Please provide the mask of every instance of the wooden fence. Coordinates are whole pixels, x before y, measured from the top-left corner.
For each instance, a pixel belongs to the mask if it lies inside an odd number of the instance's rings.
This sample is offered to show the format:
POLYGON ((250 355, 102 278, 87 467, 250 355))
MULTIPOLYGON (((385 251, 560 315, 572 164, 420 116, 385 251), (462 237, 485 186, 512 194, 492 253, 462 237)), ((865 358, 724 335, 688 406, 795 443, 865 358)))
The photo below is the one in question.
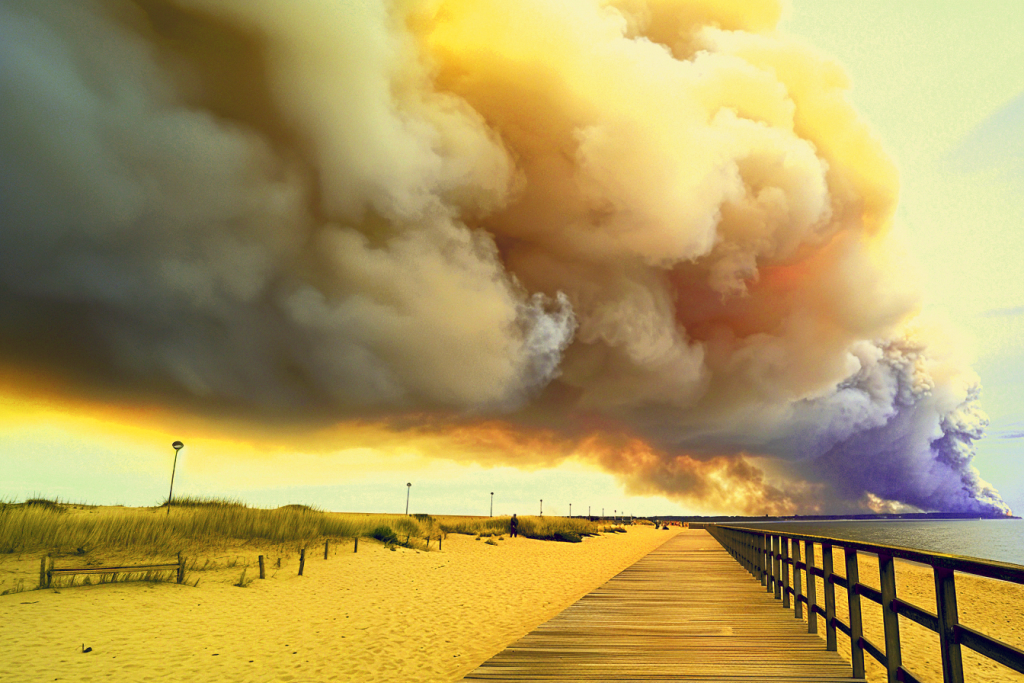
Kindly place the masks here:
MULTIPOLYGON (((173 564, 159 564, 107 567, 86 567, 55 569, 51 558, 44 556, 40 562, 39 587, 44 589, 50 587, 55 576, 70 576, 82 574, 105 574, 134 573, 158 571, 177 571, 176 579, 179 584, 184 581, 185 569, 185 562, 179 552, 178 562, 173 564)), ((299 548, 300 555, 298 575, 302 576, 304 572, 306 556, 306 547, 299 548)), ((266 579, 265 563, 264 556, 259 554, 258 559, 260 579, 266 579)), ((328 560, 330 547, 330 539, 326 539, 324 546, 324 559, 328 560)), ((437 534, 438 550, 442 549, 442 534, 437 534)), ((358 552, 359 536, 354 539, 354 552, 358 552)), ((428 535, 425 539, 428 551, 433 535, 428 535)), ((411 537, 407 536, 407 545, 411 537)))
POLYGON ((185 571, 185 559, 179 554, 177 563, 99 567, 84 567, 56 569, 53 565, 53 561, 47 556, 43 557, 40 564, 40 573, 39 584, 40 588, 48 588, 52 585, 53 577, 66 576, 100 574, 110 574, 176 571, 176 582, 180 584, 184 581, 185 571))
POLYGON ((868 653, 886 668, 889 682, 919 683, 918 679, 902 665, 899 616, 903 616, 938 634, 941 651, 943 676, 945 683, 963 683, 964 677, 960 646, 965 646, 1020 673, 1024 673, 1024 651, 992 638, 959 623, 954 572, 961 572, 1024 585, 1024 567, 1005 563, 807 534, 788 533, 745 527, 708 524, 705 529, 788 609, 792 604, 797 618, 802 618, 805 605, 808 613, 808 632, 818 633, 818 616, 823 617, 826 631, 826 649, 837 650, 837 630, 850 637, 853 678, 864 678, 864 653, 868 653), (894 557, 931 566, 934 574, 937 615, 900 599, 896 594, 894 557), (864 637, 862 630, 861 596, 881 605, 884 630, 884 649, 864 637), (878 556, 880 591, 860 582, 857 558, 858 552, 878 556), (837 585, 847 590, 850 624, 838 620, 835 611, 835 589, 837 585), (845 552, 846 577, 834 574, 833 551, 836 546, 845 552), (822 578, 824 609, 817 603, 816 576, 822 578), (821 567, 815 565, 816 547, 821 550, 821 567))

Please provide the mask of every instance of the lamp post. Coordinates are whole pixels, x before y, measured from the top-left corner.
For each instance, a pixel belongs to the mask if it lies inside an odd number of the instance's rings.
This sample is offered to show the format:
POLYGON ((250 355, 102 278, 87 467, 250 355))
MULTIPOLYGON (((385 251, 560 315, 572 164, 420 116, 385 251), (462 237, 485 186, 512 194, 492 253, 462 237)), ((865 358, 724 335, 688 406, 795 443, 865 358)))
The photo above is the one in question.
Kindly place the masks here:
POLYGON ((173 485, 176 468, 176 461, 178 456, 178 452, 185 446, 181 441, 176 441, 171 444, 175 451, 175 456, 172 468, 172 477, 171 477, 169 494, 167 508, 167 514, 169 515, 171 505, 173 498, 173 485))
POLYGON ((490 492, 490 514, 489 516, 493 517, 493 500, 494 492, 490 492))
POLYGON ((540 499, 540 516, 544 515, 543 514, 543 499, 540 499))
POLYGON ((572 518, 572 505, 570 502, 569 507, 569 513, 570 511, 569 517, 572 518))
POLYGON ((407 517, 409 513, 409 501, 411 490, 411 482, 407 484, 407 495, 406 512, 407 517))

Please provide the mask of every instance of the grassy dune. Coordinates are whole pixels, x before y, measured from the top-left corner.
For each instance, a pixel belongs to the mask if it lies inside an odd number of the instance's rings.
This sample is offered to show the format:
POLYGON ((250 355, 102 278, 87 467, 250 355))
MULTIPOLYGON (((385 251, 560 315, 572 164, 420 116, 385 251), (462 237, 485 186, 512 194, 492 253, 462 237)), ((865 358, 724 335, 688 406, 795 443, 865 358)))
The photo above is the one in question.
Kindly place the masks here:
MULTIPOLYGON (((519 518, 518 534, 524 537, 538 539, 577 542, 583 537, 595 535, 604 531, 617 530, 622 527, 613 528, 609 525, 604 525, 581 518, 527 516, 519 518)), ((481 518, 438 517, 439 523, 442 530, 448 533, 472 534, 484 536, 507 534, 509 530, 510 517, 481 518)))
POLYGON ((373 537, 383 527, 391 529, 396 542, 423 540, 428 537, 437 538, 441 531, 432 518, 424 516, 342 514, 325 512, 303 506, 287 506, 275 509, 252 508, 235 501, 178 499, 168 512, 166 506, 158 508, 104 508, 62 505, 53 501, 49 504, 5 504, 0 511, 0 553, 27 552, 46 549, 57 552, 127 549, 156 553, 235 541, 259 543, 310 543, 327 538, 373 537))
MULTIPOLYGON (((426 547, 428 539, 437 539, 450 532, 488 536, 506 534, 509 528, 509 518, 432 517, 428 515, 381 515, 326 512, 298 504, 274 509, 253 508, 237 501, 210 499, 183 498, 175 500, 172 507, 144 508, 101 507, 62 504, 58 501, 35 499, 20 504, 0 503, 0 553, 18 553, 44 550, 59 553, 80 553, 95 550, 135 550, 157 554, 198 547, 241 542, 258 544, 313 543, 327 539, 371 537, 388 544, 426 547)), ((585 536, 618 530, 579 518, 543 517, 521 517, 518 532, 524 537, 547 540, 576 541, 585 536)))

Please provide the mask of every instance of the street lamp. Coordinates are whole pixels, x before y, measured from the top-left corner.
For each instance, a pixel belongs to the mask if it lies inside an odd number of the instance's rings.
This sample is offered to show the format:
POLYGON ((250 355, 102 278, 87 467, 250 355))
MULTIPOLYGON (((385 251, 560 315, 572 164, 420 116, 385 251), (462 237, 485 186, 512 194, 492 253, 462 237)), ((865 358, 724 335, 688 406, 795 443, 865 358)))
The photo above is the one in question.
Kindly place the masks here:
POLYGON ((569 513, 570 511, 569 517, 572 518, 572 505, 570 502, 569 507, 569 513))
POLYGON ((493 500, 494 492, 490 492, 490 514, 489 516, 493 517, 493 500))
POLYGON ((409 513, 409 499, 411 491, 411 483, 407 483, 407 498, 406 510, 405 512, 407 516, 409 513))
POLYGON ((171 505, 173 498, 173 485, 176 468, 176 461, 178 456, 178 452, 185 446, 181 441, 176 441, 172 443, 172 447, 175 451, 175 456, 172 468, 172 473, 167 508, 167 514, 169 515, 171 505))
POLYGON ((543 499, 540 499, 540 516, 544 515, 543 514, 543 499))

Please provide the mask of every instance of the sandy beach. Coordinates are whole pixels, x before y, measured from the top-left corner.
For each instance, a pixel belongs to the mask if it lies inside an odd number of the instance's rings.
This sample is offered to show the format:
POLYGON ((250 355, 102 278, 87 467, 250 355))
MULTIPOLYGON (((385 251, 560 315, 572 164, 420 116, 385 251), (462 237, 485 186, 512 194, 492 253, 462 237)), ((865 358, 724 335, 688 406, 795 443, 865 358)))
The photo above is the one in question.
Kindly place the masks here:
MULTIPOLYGON (((334 544, 325 562, 322 547, 308 550, 304 576, 297 576, 298 558, 294 548, 284 555, 279 548, 236 548, 199 559, 216 563, 219 569, 189 572, 189 581, 199 578, 199 585, 128 583, 28 591, 0 596, 0 680, 13 683, 44 681, 259 681, 454 681, 678 533, 634 525, 625 533, 607 533, 575 544, 506 537, 492 545, 468 535, 449 534, 440 551, 425 552, 399 547, 393 552, 379 543, 362 539, 356 554, 351 542, 334 544), (245 588, 235 586, 246 563, 248 579, 258 574, 254 559, 261 551, 268 556, 267 580, 254 580, 245 588)), ((35 587, 40 554, 0 558, 0 578, 6 588, 22 577, 27 587, 35 587)), ((58 559, 58 566, 75 566, 75 557, 58 559)), ((110 554, 103 563, 132 560, 110 554)))
MULTIPOLYGON (((0 680, 16 682, 55 681, 325 681, 454 681, 677 534, 634 525, 625 533, 606 533, 577 544, 504 537, 491 543, 470 535, 448 534, 441 550, 390 549, 375 541, 362 539, 356 554, 351 541, 332 544, 326 561, 321 546, 308 548, 304 576, 297 576, 298 554, 295 546, 227 546, 190 558, 189 585, 136 582, 17 592, 0 596, 0 680), (259 581, 256 557, 266 555, 267 579, 259 581), (236 586, 245 569, 247 587, 236 586)), ((959 611, 962 622, 1016 647, 1024 647, 1024 587, 958 574, 959 611)), ((901 618, 903 664, 924 681, 941 681, 937 635, 901 618)), ((897 561, 897 583, 899 596, 934 612, 934 592, 930 567, 897 561)), ((40 553, 0 558, 0 587, 36 586, 40 553)), ((968 681, 1020 682, 1024 676, 964 649, 965 672, 968 681)), ((111 552, 57 558, 58 567, 164 561, 172 558, 133 557, 111 552)), ((865 636, 880 646, 884 645, 880 608, 865 599, 862 603, 865 636)), ((861 581, 878 587, 876 558, 859 556, 861 581)), ((884 669, 867 656, 868 682, 886 681, 884 669)), ((845 591, 837 590, 837 615, 849 619, 845 591)), ((849 640, 839 633, 839 652, 849 660, 849 640)), ((844 567, 842 552, 836 552, 836 569, 844 567)), ((817 585, 818 601, 823 599, 820 579, 817 585)))

